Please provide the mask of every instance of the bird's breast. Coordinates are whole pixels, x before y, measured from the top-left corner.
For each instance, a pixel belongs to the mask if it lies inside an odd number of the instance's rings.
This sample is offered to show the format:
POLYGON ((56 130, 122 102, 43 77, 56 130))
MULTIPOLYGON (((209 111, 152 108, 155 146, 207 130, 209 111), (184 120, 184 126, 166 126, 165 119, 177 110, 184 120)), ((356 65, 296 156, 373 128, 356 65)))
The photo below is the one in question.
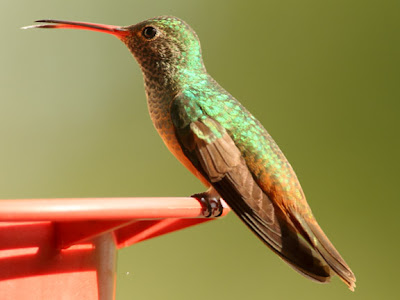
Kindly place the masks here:
POLYGON ((174 125, 171 118, 170 109, 170 102, 153 100, 148 97, 148 107, 150 116, 157 131, 165 144, 171 153, 190 171, 206 186, 209 188, 210 184, 201 174, 184 154, 181 146, 176 136, 174 125))

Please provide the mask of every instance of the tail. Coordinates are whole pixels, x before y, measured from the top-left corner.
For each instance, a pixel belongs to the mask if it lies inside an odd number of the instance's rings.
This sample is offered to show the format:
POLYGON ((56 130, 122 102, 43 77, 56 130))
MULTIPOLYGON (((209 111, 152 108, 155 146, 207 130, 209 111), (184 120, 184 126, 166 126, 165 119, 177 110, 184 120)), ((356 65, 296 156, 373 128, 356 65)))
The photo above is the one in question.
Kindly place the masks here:
POLYGON ((278 206, 274 205, 267 195, 260 191, 256 192, 259 188, 257 184, 252 185, 253 189, 250 193, 253 197, 247 197, 237 189, 238 185, 230 184, 235 181, 228 176, 213 185, 235 213, 268 247, 282 258, 286 262, 302 275, 317 282, 325 283, 330 281, 333 269, 328 262, 323 256, 310 242, 298 229, 296 225, 278 206), (256 193, 260 196, 254 197, 256 193))
POLYGON ((334 272, 340 277, 343 282, 345 282, 351 291, 354 291, 356 279, 354 274, 336 249, 322 230, 314 218, 307 221, 298 213, 293 213, 294 221, 300 231, 303 231, 308 240, 313 247, 320 255, 334 272))
MULTIPOLYGON (((214 186, 232 209, 245 224, 272 250, 297 271, 304 276, 308 278, 321 283, 325 283, 329 282, 332 274, 336 274, 346 283, 350 290, 354 291, 356 278, 353 273, 314 219, 308 223, 299 213, 285 213, 277 206, 273 204, 265 194, 262 195, 262 201, 251 201, 247 198, 239 197, 233 185, 228 184, 230 181, 229 176, 214 184, 214 186), (262 208, 254 204, 256 203, 262 203, 262 208)), ((256 189, 257 185, 252 186, 256 189)))
POLYGON ((279 213, 277 208, 275 208, 275 224, 266 224, 265 220, 251 210, 248 210, 249 207, 237 207, 238 202, 229 204, 232 209, 245 224, 273 251, 277 254, 287 263, 298 272, 302 275, 314 281, 322 283, 329 283, 332 274, 330 266, 322 257, 320 253, 310 246, 309 242, 300 235, 298 233, 293 224, 285 217, 279 213))

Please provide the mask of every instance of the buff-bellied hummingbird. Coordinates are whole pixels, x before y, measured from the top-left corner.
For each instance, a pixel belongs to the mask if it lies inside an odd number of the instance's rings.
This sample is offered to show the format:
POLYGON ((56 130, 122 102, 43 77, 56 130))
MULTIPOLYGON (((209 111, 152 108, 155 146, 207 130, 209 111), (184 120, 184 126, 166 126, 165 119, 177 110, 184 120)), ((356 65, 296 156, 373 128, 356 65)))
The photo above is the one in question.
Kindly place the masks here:
POLYGON ((355 286, 355 276, 319 226, 311 211, 295 173, 285 156, 260 122, 231 95, 218 84, 207 72, 203 62, 199 40, 195 32, 183 21, 175 17, 163 16, 147 20, 134 25, 123 27, 89 23, 54 20, 40 20, 36 22, 45 23, 24 28, 65 28, 91 30, 112 34, 121 40, 129 49, 139 64, 143 74, 149 112, 155 127, 168 148, 184 166, 192 172, 209 189, 205 192, 193 195, 203 202, 205 216, 218 216, 222 211, 220 199, 224 199, 240 219, 273 251, 302 275, 319 282, 328 282, 333 274, 338 275, 353 291, 355 286))

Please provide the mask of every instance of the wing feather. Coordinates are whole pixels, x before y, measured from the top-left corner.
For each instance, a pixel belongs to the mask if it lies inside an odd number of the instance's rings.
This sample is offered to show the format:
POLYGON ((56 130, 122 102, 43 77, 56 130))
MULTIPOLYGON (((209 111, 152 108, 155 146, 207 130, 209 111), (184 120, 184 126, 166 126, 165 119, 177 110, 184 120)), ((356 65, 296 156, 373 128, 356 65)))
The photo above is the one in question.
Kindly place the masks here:
POLYGON ((308 241, 301 236, 293 223, 278 206, 276 206, 255 181, 236 145, 223 126, 211 118, 201 115, 193 117, 185 116, 182 105, 176 103, 172 106, 171 113, 175 125, 177 138, 181 145, 183 152, 239 217, 259 238, 292 267, 305 276, 320 282, 327 282, 330 278, 330 269, 320 254, 311 247, 308 241))

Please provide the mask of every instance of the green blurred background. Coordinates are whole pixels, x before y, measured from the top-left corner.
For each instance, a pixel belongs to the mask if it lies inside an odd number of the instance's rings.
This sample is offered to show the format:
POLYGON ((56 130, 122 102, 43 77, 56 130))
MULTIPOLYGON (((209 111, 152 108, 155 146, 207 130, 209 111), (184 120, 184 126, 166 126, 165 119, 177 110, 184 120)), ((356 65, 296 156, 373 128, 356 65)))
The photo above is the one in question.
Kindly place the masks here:
POLYGON ((126 0, 114 1, 84 0, 57 1, 1 0, 0 5, 1 26, 0 71, 1 92, 0 111, 0 198, 71 197, 186 196, 203 190, 201 184, 183 168, 167 150, 153 128, 147 110, 141 72, 125 46, 112 36, 92 32, 74 31, 19 30, 20 26, 31 25, 35 19, 50 18, 127 25, 158 15, 174 15, 188 21, 201 38, 206 68, 218 81, 260 119, 276 140, 296 170, 314 213, 325 231, 352 268, 358 279, 356 292, 352 293, 335 277, 330 285, 320 285, 303 278, 281 261, 249 232, 232 213, 226 218, 142 243, 119 251, 117 299, 395 299, 399 265, 399 158, 399 28, 400 1, 339 0, 333 1, 219 1, 215 0, 199 1, 126 0))

